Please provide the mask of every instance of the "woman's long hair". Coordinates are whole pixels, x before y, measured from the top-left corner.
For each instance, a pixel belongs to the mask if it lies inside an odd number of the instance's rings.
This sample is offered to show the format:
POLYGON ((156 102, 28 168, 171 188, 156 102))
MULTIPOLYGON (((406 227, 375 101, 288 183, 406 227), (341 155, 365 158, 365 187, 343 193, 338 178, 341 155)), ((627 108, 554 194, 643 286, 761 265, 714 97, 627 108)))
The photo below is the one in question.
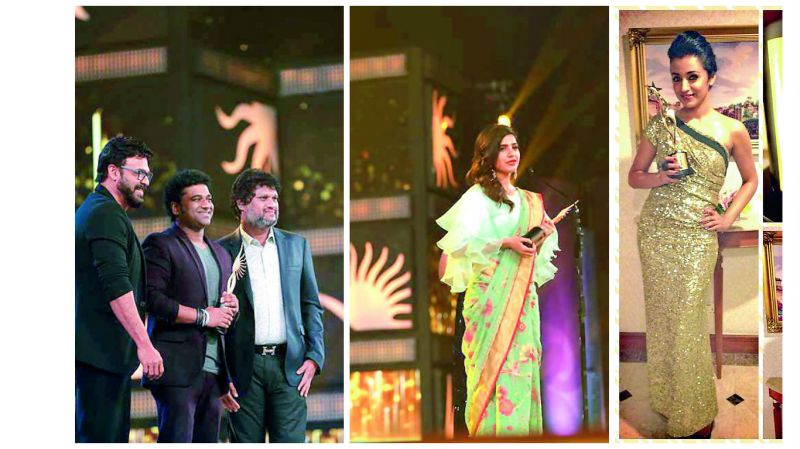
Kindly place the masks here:
MULTIPOLYGON (((477 137, 471 167, 466 176, 467 184, 480 184, 485 194, 499 204, 506 204, 513 210, 514 204, 507 196, 494 171, 502 140, 508 135, 512 135, 517 139, 517 133, 513 128, 498 124, 493 124, 483 129, 477 137)), ((512 182, 516 176, 512 173, 512 182)))

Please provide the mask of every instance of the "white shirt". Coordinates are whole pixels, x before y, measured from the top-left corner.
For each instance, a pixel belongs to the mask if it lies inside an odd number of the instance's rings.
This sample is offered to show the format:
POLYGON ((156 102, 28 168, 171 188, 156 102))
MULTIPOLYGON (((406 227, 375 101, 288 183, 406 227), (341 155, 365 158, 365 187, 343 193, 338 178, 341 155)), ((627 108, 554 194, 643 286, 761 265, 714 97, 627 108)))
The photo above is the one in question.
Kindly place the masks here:
POLYGON ((286 331, 280 274, 280 265, 276 243, 272 228, 263 247, 258 240, 250 236, 240 227, 241 236, 244 245, 247 267, 251 289, 253 293, 253 300, 255 320, 255 345, 278 344, 286 343, 286 331))

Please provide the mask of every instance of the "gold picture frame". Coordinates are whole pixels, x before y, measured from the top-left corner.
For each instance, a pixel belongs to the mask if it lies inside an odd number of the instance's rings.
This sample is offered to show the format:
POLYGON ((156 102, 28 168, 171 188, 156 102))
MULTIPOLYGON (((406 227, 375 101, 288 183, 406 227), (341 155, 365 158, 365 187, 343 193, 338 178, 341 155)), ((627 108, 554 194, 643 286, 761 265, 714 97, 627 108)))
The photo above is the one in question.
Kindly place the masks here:
MULTIPOLYGON (((675 36, 689 28, 685 27, 671 27, 667 28, 630 28, 626 35, 629 43, 631 68, 633 110, 634 114, 636 139, 638 140, 648 120, 647 80, 647 64, 646 49, 647 45, 662 45, 671 43, 675 36)), ((750 26, 712 27, 692 27, 692 29, 702 34, 709 43, 746 42, 759 42, 758 24, 750 26)))
POLYGON ((763 235, 764 257, 764 267, 763 274, 764 286, 763 290, 764 294, 764 304, 766 327, 768 333, 782 333, 782 295, 781 290, 778 285, 777 271, 775 261, 775 246, 782 246, 782 230, 764 230, 763 235))

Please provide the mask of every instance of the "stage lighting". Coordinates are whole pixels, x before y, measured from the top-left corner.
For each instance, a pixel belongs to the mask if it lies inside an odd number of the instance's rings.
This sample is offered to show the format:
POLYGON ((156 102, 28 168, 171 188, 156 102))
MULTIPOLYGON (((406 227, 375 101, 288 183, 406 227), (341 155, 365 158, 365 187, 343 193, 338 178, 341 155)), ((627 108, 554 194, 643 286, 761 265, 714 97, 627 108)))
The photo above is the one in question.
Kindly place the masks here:
MULTIPOLYGON (((92 172, 93 179, 96 175, 99 156, 106 142, 102 133, 102 109, 98 108, 92 115, 92 159, 93 163, 92 172)), ((92 188, 96 187, 97 182, 96 177, 92 188)))
POLYGON ((511 127, 511 118, 507 115, 504 114, 499 116, 497 122, 499 124, 511 127))

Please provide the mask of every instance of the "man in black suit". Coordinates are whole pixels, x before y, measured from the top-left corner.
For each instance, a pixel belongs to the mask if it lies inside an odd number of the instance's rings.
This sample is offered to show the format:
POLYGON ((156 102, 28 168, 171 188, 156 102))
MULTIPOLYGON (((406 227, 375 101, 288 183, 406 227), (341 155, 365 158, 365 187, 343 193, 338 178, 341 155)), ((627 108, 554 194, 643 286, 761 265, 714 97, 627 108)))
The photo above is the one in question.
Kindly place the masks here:
POLYGON ((209 190, 210 177, 197 170, 181 170, 165 185, 164 204, 173 223, 167 230, 149 235, 143 245, 147 264, 148 292, 147 299, 149 337, 165 359, 165 375, 156 380, 145 379, 144 386, 150 389, 157 403, 159 435, 158 442, 218 442, 222 409, 219 397, 228 391, 229 379, 224 343, 217 329, 228 329, 238 310, 238 302, 233 294, 224 291, 231 272, 231 258, 221 246, 205 236, 204 229, 211 224, 214 208, 213 198, 209 190))
POLYGON ((226 336, 232 379, 229 392, 222 399, 223 406, 231 412, 231 438, 233 442, 264 442, 268 432, 270 442, 304 442, 307 417, 306 399, 313 378, 322 368, 324 361, 322 313, 309 244, 304 237, 275 228, 278 218, 278 196, 281 186, 275 177, 260 170, 247 169, 238 176, 232 187, 231 206, 240 222, 238 229, 220 240, 220 244, 234 257, 242 248, 247 264, 247 270, 234 292, 241 301, 241 314, 226 336))
POLYGON ((141 361, 146 378, 157 378, 163 374, 162 357, 151 343, 144 326, 145 263, 140 244, 126 212, 130 208, 139 208, 152 178, 148 163, 153 153, 144 143, 129 137, 118 136, 111 139, 102 150, 98 160, 97 176, 98 186, 78 209, 75 216, 75 333, 75 387, 76 391, 75 442, 128 442, 130 425, 131 376, 141 361))

